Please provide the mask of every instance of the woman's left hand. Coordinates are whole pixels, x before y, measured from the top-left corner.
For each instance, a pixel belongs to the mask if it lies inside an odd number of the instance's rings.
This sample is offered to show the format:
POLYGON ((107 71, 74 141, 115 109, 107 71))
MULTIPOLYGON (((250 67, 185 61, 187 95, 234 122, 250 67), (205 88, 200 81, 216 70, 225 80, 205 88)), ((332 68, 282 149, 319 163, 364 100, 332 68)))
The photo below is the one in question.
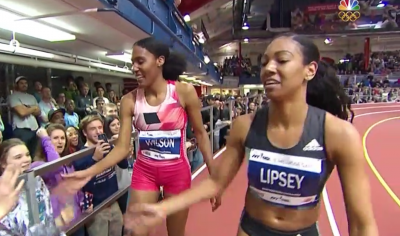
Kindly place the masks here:
POLYGON ((158 204, 134 204, 128 208, 125 214, 124 219, 124 224, 125 228, 135 233, 140 235, 145 234, 152 228, 158 225, 162 224, 166 217, 164 213, 158 206, 158 204))
POLYGON ((39 138, 47 137, 48 135, 48 134, 45 128, 42 127, 40 128, 36 131, 36 133, 39 138))
POLYGON ((212 212, 216 211, 219 207, 221 204, 221 196, 216 196, 218 197, 211 198, 210 201, 212 208, 212 212))

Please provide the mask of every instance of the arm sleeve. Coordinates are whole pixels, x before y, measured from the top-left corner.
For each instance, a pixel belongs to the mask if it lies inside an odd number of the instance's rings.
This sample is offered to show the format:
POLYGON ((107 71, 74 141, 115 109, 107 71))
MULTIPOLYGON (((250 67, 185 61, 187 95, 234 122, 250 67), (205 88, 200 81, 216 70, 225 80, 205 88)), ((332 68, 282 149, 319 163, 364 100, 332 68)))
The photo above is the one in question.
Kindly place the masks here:
POLYGON ((117 164, 119 168, 120 167, 122 169, 127 169, 129 165, 129 164, 126 158, 124 159, 117 164))
POLYGON ((90 167, 96 163, 96 162, 92 157, 92 155, 89 155, 73 162, 72 164, 75 170, 77 171, 84 170, 90 167))
POLYGON ((123 159, 122 161, 117 164, 121 169, 127 169, 128 167, 128 163, 127 159, 123 159))
POLYGON ((20 99, 16 96, 11 95, 10 97, 9 95, 8 102, 10 107, 13 108, 19 105, 23 105, 20 99))
POLYGON ((51 142, 51 141, 50 137, 43 137, 41 140, 42 147, 47 159, 47 162, 51 162, 60 158, 59 154, 58 154, 53 145, 51 142))

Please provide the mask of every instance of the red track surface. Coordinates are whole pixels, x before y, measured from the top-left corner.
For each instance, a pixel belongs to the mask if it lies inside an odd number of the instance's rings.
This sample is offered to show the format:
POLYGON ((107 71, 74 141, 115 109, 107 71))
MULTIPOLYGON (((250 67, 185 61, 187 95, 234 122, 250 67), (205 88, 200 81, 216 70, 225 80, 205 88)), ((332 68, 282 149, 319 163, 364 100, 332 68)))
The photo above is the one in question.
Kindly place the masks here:
MULTIPOLYGON (((215 214, 211 212, 210 204, 206 202, 195 205, 190 208, 190 213, 186 229, 186 236, 236 236, 237 228, 244 203, 245 190, 247 186, 246 165, 244 165, 233 182, 224 194, 222 205, 215 214)), ((393 119, 395 120, 386 121, 374 127, 370 132, 366 140, 366 145, 370 159, 380 174, 396 195, 400 195, 400 182, 397 175, 400 162, 397 155, 398 151, 397 147, 400 137, 400 119, 393 119)), ((319 224, 320 231, 323 236, 348 236, 347 227, 347 221, 339 179, 336 171, 334 171, 327 184, 326 189, 328 193, 329 202, 326 197, 322 203, 319 224), (328 215, 334 220, 328 221, 328 215), (327 202, 327 207, 323 204, 327 202)), ((367 163, 366 170, 370 180, 372 196, 372 202, 376 219, 380 230, 380 235, 387 236, 392 236, 400 235, 400 226, 399 222, 400 214, 400 208, 378 180, 367 163)), ((373 124, 388 118, 400 116, 400 104, 390 103, 388 104, 370 104, 354 105, 353 109, 358 117, 354 119, 354 124, 362 137, 373 124)), ((194 186, 207 176, 207 172, 205 171, 197 176, 193 181, 194 186)), ((167 236, 165 226, 158 228, 155 235, 160 236, 167 236)))

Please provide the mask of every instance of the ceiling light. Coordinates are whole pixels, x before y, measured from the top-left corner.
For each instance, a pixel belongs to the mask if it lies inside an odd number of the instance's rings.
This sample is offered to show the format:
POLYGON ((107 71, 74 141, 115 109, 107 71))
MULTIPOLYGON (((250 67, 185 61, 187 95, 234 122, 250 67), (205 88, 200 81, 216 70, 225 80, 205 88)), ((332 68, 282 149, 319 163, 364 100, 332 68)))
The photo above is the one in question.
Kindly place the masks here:
POLYGON ((226 48, 227 50, 231 50, 232 49, 231 46, 228 45, 226 48))
POLYGON ((1 20, 0 21, 0 28, 22 34, 48 41, 53 42, 62 41, 75 40, 76 36, 68 33, 35 21, 30 20, 26 20, 16 21, 17 20, 23 18, 23 17, 2 9, 0 9, 1 20))
POLYGON ((207 65, 210 61, 210 58, 206 55, 204 57, 204 61, 207 65))
POLYGON ((187 22, 189 22, 191 19, 189 15, 187 13, 184 17, 184 21, 187 22))
POLYGON ((121 61, 127 63, 132 63, 132 55, 122 52, 118 52, 120 53, 106 53, 106 57, 108 57, 115 60, 121 61))
POLYGON ((0 51, 16 54, 31 56, 44 58, 48 58, 50 59, 54 58, 55 55, 53 54, 40 51, 26 48, 21 47, 17 46, 13 46, 6 44, 0 43, 0 51))
POLYGON ((250 39, 246 38, 244 40, 245 43, 249 42, 249 40, 250 39))
POLYGON ((199 42, 200 44, 204 44, 205 42, 206 41, 202 38, 199 38, 199 42))
POLYGON ((195 81, 197 79, 194 77, 187 77, 186 80, 191 81, 195 81))
POLYGON ((99 63, 91 63, 92 66, 99 68, 106 69, 111 71, 115 71, 125 73, 130 73, 131 75, 132 71, 126 68, 122 68, 117 66, 113 66, 99 63))
POLYGON ((328 38, 327 37, 324 41, 324 44, 329 45, 331 45, 333 43, 332 39, 328 38))
POLYGON ((248 24, 246 23, 244 23, 244 25, 242 27, 243 30, 248 30, 249 28, 248 24))

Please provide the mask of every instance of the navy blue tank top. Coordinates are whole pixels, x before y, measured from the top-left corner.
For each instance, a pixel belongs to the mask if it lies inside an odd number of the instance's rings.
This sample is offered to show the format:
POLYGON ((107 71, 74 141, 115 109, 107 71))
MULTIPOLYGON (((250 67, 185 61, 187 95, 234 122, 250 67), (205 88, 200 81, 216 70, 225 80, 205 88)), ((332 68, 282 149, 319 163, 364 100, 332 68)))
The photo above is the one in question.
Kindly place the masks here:
POLYGON ((272 145, 268 139, 267 135, 268 113, 268 107, 263 107, 257 111, 253 120, 245 142, 246 152, 246 157, 248 160, 248 183, 250 193, 258 197, 271 204, 289 208, 308 208, 313 207, 318 204, 324 185, 333 168, 327 166, 327 157, 325 149, 324 134, 324 129, 326 112, 315 107, 309 106, 307 115, 304 126, 303 132, 299 141, 294 147, 287 149, 278 148, 272 145))

